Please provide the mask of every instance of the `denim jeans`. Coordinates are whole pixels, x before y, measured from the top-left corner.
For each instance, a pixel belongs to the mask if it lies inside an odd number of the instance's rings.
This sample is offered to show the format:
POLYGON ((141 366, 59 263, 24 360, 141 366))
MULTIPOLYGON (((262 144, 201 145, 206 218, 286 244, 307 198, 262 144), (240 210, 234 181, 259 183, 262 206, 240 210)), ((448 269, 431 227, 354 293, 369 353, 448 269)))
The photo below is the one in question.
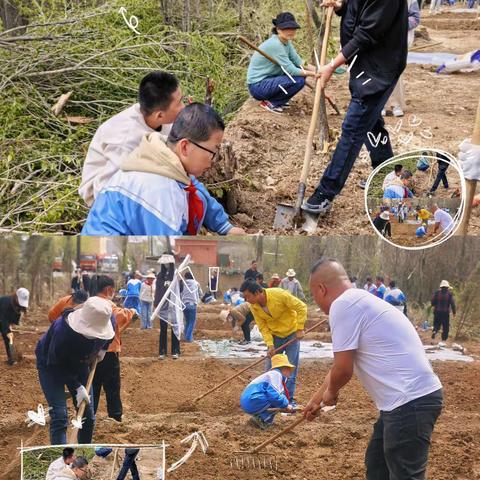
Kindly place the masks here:
POLYGON ((366 451, 365 460, 367 475, 367 480, 424 480, 432 434, 435 423, 441 412, 443 404, 443 393, 441 388, 440 390, 416 399, 389 412, 381 411, 378 419, 374 426, 374 430, 366 451))
POLYGON ((295 80, 295 84, 288 76, 284 75, 282 76, 272 77, 268 77, 261 81, 253 84, 249 84, 248 86, 250 94, 256 99, 269 101, 275 107, 280 107, 284 105, 305 86, 305 77, 299 76, 291 77, 295 80))
MULTIPOLYGON (((290 396, 290 402, 294 399, 295 390, 296 386, 296 378, 298 371, 299 362, 300 346, 300 341, 296 341, 289 345, 283 350, 282 350, 277 353, 285 353, 292 364, 296 367, 293 371, 292 374, 286 383, 287 388, 290 396)), ((290 340, 296 337, 296 332, 293 333, 284 338, 273 336, 274 345, 275 349, 279 348, 290 340)), ((266 368, 268 371, 271 367, 271 362, 270 358, 266 358, 266 368)))
MULTIPOLYGON (((40 384, 46 399, 49 406, 50 424, 50 441, 51 445, 61 445, 67 443, 67 428, 69 428, 69 423, 65 392, 65 385, 62 379, 59 378, 54 369, 37 363, 37 367, 40 384)), ((95 420, 93 408, 93 388, 89 393, 91 401, 85 408, 84 421, 81 428, 78 432, 78 443, 87 444, 92 443, 93 432, 95 420)), ((88 374, 88 369, 84 378, 79 380, 85 385, 88 374)))
POLYGON ((152 324, 150 320, 151 314, 152 303, 150 302, 141 301, 141 329, 150 329, 152 328, 152 324))
POLYGON ((252 341, 251 340, 250 323, 254 320, 253 313, 252 315, 250 311, 246 316, 244 322, 241 326, 242 331, 244 336, 244 340, 248 342, 252 341))
POLYGON ((185 327, 184 334, 186 342, 193 342, 193 334, 196 322, 197 305, 193 304, 186 304, 186 308, 184 310, 185 323, 185 327))
POLYGON ((137 453, 131 454, 126 453, 125 456, 122 467, 117 477, 117 480, 124 480, 126 477, 129 470, 130 470, 132 476, 132 480, 138 480, 140 479, 135 459, 136 459, 137 453))
POLYGON ((385 128, 381 112, 395 87, 396 81, 389 88, 382 93, 362 99, 352 90, 352 98, 347 110, 342 126, 342 132, 332 157, 315 192, 331 200, 341 192, 363 144, 365 145, 370 154, 372 169, 394 156, 388 132, 385 128), (374 143, 379 145, 373 146, 368 137, 369 131, 373 136, 374 143))

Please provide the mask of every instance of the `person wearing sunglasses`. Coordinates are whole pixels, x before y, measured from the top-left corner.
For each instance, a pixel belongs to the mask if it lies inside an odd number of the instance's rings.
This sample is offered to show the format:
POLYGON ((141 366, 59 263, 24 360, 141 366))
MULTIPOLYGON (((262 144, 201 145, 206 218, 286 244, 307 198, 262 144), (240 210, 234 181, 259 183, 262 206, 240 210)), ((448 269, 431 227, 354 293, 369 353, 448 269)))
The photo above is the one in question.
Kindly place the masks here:
POLYGON ((166 143, 155 133, 144 136, 138 148, 122 162, 120 169, 110 180, 98 196, 90 211, 82 231, 82 235, 198 235, 203 225, 209 231, 223 235, 245 233, 242 228, 233 227, 221 204, 211 196, 206 188, 197 178, 210 168, 218 155, 224 132, 224 123, 216 111, 208 105, 193 102, 181 111, 173 125, 166 143))

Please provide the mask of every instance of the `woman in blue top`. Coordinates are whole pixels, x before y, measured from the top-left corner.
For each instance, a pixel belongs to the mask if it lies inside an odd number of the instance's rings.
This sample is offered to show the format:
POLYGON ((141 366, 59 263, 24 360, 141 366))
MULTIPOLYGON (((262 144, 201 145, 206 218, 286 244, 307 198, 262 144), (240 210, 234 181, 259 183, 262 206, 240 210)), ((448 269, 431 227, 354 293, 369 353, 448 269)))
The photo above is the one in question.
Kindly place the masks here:
POLYGON ((95 296, 89 298, 82 307, 75 310, 69 309, 64 311, 61 317, 54 321, 38 342, 35 351, 37 362, 37 367, 40 384, 49 406, 50 422, 50 441, 52 445, 61 445, 67 443, 68 416, 65 393, 65 385, 71 393, 77 406, 83 401, 87 402, 84 423, 78 433, 78 444, 91 444, 92 440, 95 418, 90 397, 93 392, 87 392, 86 385, 91 363, 98 357, 100 362, 115 334, 115 323, 112 313, 112 304, 109 300, 95 296))
POLYGON ((303 62, 293 46, 292 41, 296 35, 296 30, 300 28, 293 15, 287 11, 277 15, 276 19, 271 20, 274 26, 271 37, 260 45, 261 50, 277 61, 278 65, 273 63, 258 52, 253 53, 247 73, 247 82, 250 93, 254 98, 261 101, 259 106, 274 113, 283 113, 283 106, 288 106, 288 101, 304 87, 306 76, 318 77, 313 66, 302 67, 303 62))

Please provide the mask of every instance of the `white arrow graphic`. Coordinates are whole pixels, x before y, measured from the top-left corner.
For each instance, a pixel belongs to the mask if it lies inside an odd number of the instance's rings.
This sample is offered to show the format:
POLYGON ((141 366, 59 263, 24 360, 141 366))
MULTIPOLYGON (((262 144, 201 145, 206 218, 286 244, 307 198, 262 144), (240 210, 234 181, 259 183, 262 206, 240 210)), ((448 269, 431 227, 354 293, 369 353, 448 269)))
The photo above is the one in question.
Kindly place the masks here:
POLYGON ((134 32, 140 36, 140 32, 136 29, 138 26, 139 22, 138 18, 134 15, 130 16, 130 19, 127 19, 126 15, 127 9, 124 7, 120 7, 119 12, 122 16, 127 26, 134 32))

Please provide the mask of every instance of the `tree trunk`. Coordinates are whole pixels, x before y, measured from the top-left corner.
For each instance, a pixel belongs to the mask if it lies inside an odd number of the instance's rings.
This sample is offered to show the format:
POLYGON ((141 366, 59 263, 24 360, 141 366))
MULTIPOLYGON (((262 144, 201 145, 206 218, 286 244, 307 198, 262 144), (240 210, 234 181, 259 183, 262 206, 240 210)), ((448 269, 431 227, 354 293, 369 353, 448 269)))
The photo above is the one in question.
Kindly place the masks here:
MULTIPOLYGON (((14 28, 27 25, 28 23, 28 19, 20 13, 19 8, 14 2, 14 0, 0 0, 0 18, 3 24, 4 30, 8 30, 14 28)), ((18 35, 24 33, 25 29, 19 29, 12 33, 12 35, 18 35)))
POLYGON ((243 23, 243 11, 244 1, 242 0, 238 0, 238 10, 239 22, 239 26, 242 27, 243 23))
POLYGON ((191 25, 190 14, 190 0, 184 0, 183 5, 183 7, 182 28, 184 32, 189 32, 190 30, 191 25))

